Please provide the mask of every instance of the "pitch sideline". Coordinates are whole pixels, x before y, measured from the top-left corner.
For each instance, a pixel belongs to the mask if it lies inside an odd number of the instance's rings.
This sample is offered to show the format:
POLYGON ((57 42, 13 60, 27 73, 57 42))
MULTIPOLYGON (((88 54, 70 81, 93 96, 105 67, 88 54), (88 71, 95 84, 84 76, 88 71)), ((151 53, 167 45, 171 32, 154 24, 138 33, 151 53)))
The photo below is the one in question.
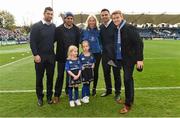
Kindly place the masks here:
MULTIPOLYGON (((178 87, 140 87, 134 89, 136 90, 169 90, 180 89, 180 86, 176 86, 178 87)), ((35 92, 35 90, 0 90, 0 93, 30 93, 35 92)), ((99 88, 101 89, 97 89, 97 91, 101 91, 106 89, 104 88, 99 88)), ((46 90, 43 91, 46 92, 46 90)), ((124 91, 124 88, 123 89, 124 91)))

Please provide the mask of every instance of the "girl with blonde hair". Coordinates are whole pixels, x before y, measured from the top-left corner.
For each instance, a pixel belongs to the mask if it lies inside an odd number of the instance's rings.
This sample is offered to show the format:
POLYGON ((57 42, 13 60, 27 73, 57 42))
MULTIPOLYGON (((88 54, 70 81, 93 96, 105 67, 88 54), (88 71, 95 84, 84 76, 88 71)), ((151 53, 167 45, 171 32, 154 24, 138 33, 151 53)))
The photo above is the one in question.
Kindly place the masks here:
POLYGON ((82 91, 82 97, 81 101, 84 103, 89 103, 90 89, 90 84, 94 79, 94 66, 95 60, 91 52, 89 52, 89 47, 90 49, 88 41, 87 42, 86 40, 81 43, 81 44, 83 52, 80 54, 79 58, 81 62, 82 66, 82 84, 83 82, 82 91))
POLYGON ((69 84, 68 88, 68 92, 69 98, 70 107, 75 107, 75 103, 78 107, 79 105, 80 107, 81 103, 79 99, 79 96, 78 87, 81 82, 80 76, 81 74, 81 64, 79 59, 78 58, 78 48, 76 46, 72 45, 68 48, 67 58, 65 66, 65 70, 67 71, 67 76, 69 84), (73 95, 73 89, 74 91, 74 98, 73 95))
POLYGON ((92 96, 95 96, 96 94, 96 90, 98 78, 98 71, 101 58, 101 51, 102 53, 100 38, 100 34, 98 26, 98 21, 95 15, 89 15, 86 21, 86 27, 82 32, 81 37, 81 41, 86 41, 84 40, 88 41, 90 47, 89 51, 91 52, 95 59, 96 60, 94 70, 94 79, 92 92, 92 96))

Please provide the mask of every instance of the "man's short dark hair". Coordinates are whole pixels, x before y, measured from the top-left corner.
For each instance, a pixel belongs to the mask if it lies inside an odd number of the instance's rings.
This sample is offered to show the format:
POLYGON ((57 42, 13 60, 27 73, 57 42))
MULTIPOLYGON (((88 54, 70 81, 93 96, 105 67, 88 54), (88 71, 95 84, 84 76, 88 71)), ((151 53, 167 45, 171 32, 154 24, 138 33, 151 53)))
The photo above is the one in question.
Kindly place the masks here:
POLYGON ((107 9, 105 8, 101 10, 101 13, 105 11, 107 11, 109 13, 111 12, 107 9))
POLYGON ((46 11, 52 11, 54 10, 50 7, 46 7, 44 10, 44 14, 46 11))

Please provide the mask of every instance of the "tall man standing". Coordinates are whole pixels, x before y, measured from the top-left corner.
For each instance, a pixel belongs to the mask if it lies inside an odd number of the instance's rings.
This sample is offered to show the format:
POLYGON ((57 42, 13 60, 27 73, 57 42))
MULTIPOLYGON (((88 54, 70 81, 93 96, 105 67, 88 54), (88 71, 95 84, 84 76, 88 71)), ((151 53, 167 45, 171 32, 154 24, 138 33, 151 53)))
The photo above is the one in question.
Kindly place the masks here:
MULTIPOLYGON (((70 45, 74 45, 78 47, 79 47, 80 33, 80 31, 78 27, 73 24, 74 17, 72 13, 70 12, 66 12, 64 18, 64 23, 56 28, 55 33, 55 39, 57 42, 56 55, 56 59, 58 63, 57 67, 58 71, 58 74, 56 82, 55 89, 54 99, 53 101, 55 104, 59 102, 59 98, 62 92, 63 82, 64 78, 64 74, 65 64, 67 56, 67 52, 68 48, 70 45)), ((65 91, 67 95, 68 93, 68 82, 66 82, 66 86, 65 91)))
POLYGON ((114 11, 112 14, 112 19, 114 23, 116 26, 116 34, 115 39, 116 49, 115 58, 117 63, 123 67, 124 77, 125 95, 125 103, 124 107, 120 110, 120 113, 127 113, 130 109, 134 101, 134 87, 133 72, 135 64, 136 64, 136 66, 137 70, 142 71, 143 67, 143 43, 135 27, 126 23, 126 22, 123 18, 121 11, 114 11))
POLYGON ((115 52, 115 48, 114 43, 115 45, 114 36, 115 28, 116 28, 114 24, 110 18, 110 13, 108 9, 102 9, 101 12, 101 18, 103 23, 102 24, 100 27, 100 38, 102 42, 102 63, 104 75, 105 83, 106 87, 106 91, 100 96, 103 97, 104 97, 110 94, 112 94, 112 90, 111 75, 111 66, 113 70, 113 71, 115 83, 115 99, 116 101, 120 101, 120 97, 121 83, 120 72, 120 68, 116 67, 113 67, 107 63, 111 60, 114 59, 115 52))
POLYGON ((30 45, 34 58, 35 67, 36 73, 36 92, 38 100, 38 105, 41 106, 43 105, 43 96, 44 98, 43 89, 43 81, 44 73, 46 70, 47 82, 47 100, 48 104, 52 104, 52 97, 53 91, 52 93, 53 83, 53 79, 55 62, 54 43, 54 38, 55 26, 51 21, 53 17, 53 9, 50 7, 46 7, 44 11, 44 18, 40 21, 34 24, 32 27, 30 35, 30 45))

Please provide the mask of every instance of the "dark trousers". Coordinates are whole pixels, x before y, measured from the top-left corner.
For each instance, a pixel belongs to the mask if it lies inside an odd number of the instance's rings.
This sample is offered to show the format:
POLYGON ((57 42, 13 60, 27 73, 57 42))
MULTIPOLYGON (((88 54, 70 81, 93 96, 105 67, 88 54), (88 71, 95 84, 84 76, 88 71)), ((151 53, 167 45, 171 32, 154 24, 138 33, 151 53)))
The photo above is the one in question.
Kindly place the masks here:
MULTIPOLYGON (((106 88, 107 93, 108 92, 112 92, 112 87, 111 76, 110 72, 111 74, 111 66, 109 65, 108 64, 109 59, 108 59, 106 55, 102 55, 102 63, 104 76, 106 88)), ((118 67, 112 67, 113 71, 114 79, 115 93, 116 94, 120 94, 121 88, 121 83, 120 68, 118 67)))
POLYGON ((67 77, 68 73, 66 71, 66 84, 65 89, 65 93, 68 94, 69 84, 69 78, 67 77))
POLYGON ((64 79, 64 73, 65 67, 65 63, 61 62, 58 62, 57 65, 57 71, 58 73, 55 85, 55 92, 54 96, 56 97, 60 97, 60 96, 62 92, 63 85, 64 79))
POLYGON ((42 61, 44 62, 36 63, 35 62, 36 77, 36 92, 38 99, 43 99, 44 94, 43 93, 43 82, 44 72, 46 71, 47 80, 46 85, 47 83, 46 87, 47 85, 47 95, 46 93, 47 99, 51 99, 52 98, 53 90, 52 92, 53 86, 53 81, 54 71, 55 63, 51 63, 48 61, 42 61))
POLYGON ((102 54, 100 53, 93 53, 93 55, 96 61, 95 63, 94 72, 94 76, 93 89, 96 89, 98 80, 99 69, 99 65, 101 60, 102 54))
POLYGON ((134 83, 133 76, 134 64, 129 63, 127 62, 123 62, 122 65, 124 73, 124 79, 125 93, 125 104, 129 106, 131 106, 132 103, 133 105, 134 97, 134 83))

